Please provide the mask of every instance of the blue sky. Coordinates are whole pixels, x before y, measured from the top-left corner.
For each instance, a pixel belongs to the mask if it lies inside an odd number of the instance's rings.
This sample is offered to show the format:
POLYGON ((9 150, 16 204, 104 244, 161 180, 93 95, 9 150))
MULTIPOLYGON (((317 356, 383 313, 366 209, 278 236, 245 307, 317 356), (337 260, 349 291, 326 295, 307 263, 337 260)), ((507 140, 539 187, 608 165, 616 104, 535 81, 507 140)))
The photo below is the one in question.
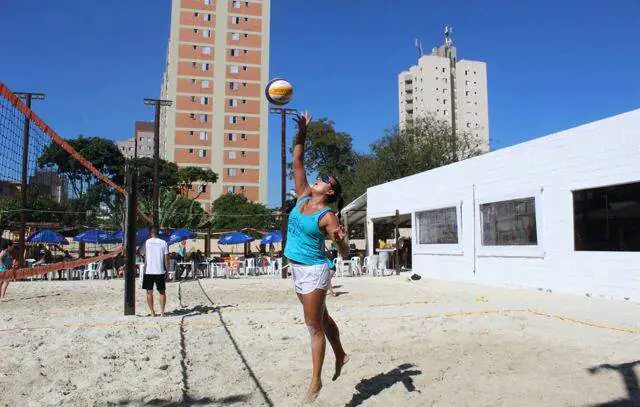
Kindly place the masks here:
MULTIPOLYGON (((309 109, 315 117, 330 117, 338 129, 352 134, 356 149, 366 152, 369 144, 397 121, 397 74, 417 61, 412 39, 418 36, 427 50, 441 42, 443 25, 452 25, 459 58, 487 61, 489 94, 490 134, 494 150, 591 121, 640 107, 640 0, 625 0, 501 1, 419 0, 400 2, 388 0, 272 0, 270 76, 285 76, 295 85, 295 97, 290 107, 309 109)), ((97 135, 117 140, 131 137, 135 120, 153 120, 153 109, 142 104, 142 98, 158 96, 164 66, 170 14, 170 0, 123 0, 101 1, 71 0, 1 0, 0 5, 0 80, 16 91, 42 91, 48 98, 33 107, 62 136, 97 135)), ((279 122, 275 117, 270 122, 269 171, 269 205, 279 205, 279 122)))

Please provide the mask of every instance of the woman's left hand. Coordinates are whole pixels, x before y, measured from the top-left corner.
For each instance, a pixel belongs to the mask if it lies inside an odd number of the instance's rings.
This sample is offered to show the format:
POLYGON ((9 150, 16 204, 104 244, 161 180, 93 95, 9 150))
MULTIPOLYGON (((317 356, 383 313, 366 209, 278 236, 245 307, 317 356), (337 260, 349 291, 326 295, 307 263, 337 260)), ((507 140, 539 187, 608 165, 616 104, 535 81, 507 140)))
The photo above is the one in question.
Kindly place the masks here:
POLYGON ((333 240, 337 242, 343 240, 346 236, 346 231, 344 225, 341 223, 339 223, 339 227, 334 230, 333 233, 333 240))

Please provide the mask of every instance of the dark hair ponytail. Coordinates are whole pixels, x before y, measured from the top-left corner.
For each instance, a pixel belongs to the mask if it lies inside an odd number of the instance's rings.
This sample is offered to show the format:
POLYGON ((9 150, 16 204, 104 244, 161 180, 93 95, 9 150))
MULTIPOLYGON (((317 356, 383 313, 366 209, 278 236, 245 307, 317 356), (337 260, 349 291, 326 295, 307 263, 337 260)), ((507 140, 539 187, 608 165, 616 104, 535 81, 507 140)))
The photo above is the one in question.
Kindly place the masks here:
POLYGON ((337 216, 340 221, 341 219, 341 211, 344 205, 344 200, 342 192, 342 187, 338 179, 334 176, 334 182, 332 185, 332 189, 334 194, 327 196, 327 203, 331 204, 332 203, 337 203, 337 216))
POLYGON ((341 213, 342 210, 344 206, 344 199, 342 195, 342 193, 337 199, 337 216, 339 221, 341 221, 342 214, 341 213))

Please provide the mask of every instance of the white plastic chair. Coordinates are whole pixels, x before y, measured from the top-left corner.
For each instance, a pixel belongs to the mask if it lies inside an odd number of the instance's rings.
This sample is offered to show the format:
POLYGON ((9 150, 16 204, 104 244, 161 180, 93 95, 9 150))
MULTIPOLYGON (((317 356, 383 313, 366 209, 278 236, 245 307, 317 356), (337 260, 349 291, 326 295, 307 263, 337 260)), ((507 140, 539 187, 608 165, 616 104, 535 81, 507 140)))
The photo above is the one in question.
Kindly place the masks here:
POLYGON ((364 259, 363 265, 362 267, 366 274, 368 274, 372 276, 375 276, 376 270, 378 266, 378 256, 376 255, 372 255, 370 256, 366 256, 364 259))
POLYGON ((360 258, 358 257, 351 257, 349 267, 350 271, 350 275, 354 276, 358 276, 361 275, 360 258))
POLYGON ((245 260, 245 276, 247 276, 252 270, 255 274, 253 275, 258 275, 259 269, 255 264, 255 258, 249 258, 245 260))
POLYGON ((94 280, 101 267, 102 263, 102 261, 98 262, 88 264, 84 270, 83 271, 83 280, 86 280, 88 274, 89 279, 94 280))

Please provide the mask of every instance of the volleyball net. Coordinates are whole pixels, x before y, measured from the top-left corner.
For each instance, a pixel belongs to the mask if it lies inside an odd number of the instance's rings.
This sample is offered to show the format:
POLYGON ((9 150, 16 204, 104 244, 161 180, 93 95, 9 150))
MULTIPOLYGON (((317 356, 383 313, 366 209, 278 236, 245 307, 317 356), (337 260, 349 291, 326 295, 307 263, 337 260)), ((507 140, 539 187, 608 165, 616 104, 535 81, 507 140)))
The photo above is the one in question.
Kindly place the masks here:
MULTIPOLYGON (((124 226, 124 203, 127 192, 122 185, 124 181, 124 159, 113 142, 102 139, 82 136, 65 140, 32 110, 29 104, 40 103, 38 95, 15 93, 0 81, 0 230, 2 234, 2 248, 6 248, 2 261, 5 271, 0 274, 0 281, 28 277, 85 266, 91 263, 111 259, 122 253, 121 242, 109 246, 97 245, 100 255, 89 258, 84 257, 85 245, 74 241, 72 237, 86 230, 94 228, 117 230, 124 226)), ((148 222, 148 216, 141 216, 148 222)))

